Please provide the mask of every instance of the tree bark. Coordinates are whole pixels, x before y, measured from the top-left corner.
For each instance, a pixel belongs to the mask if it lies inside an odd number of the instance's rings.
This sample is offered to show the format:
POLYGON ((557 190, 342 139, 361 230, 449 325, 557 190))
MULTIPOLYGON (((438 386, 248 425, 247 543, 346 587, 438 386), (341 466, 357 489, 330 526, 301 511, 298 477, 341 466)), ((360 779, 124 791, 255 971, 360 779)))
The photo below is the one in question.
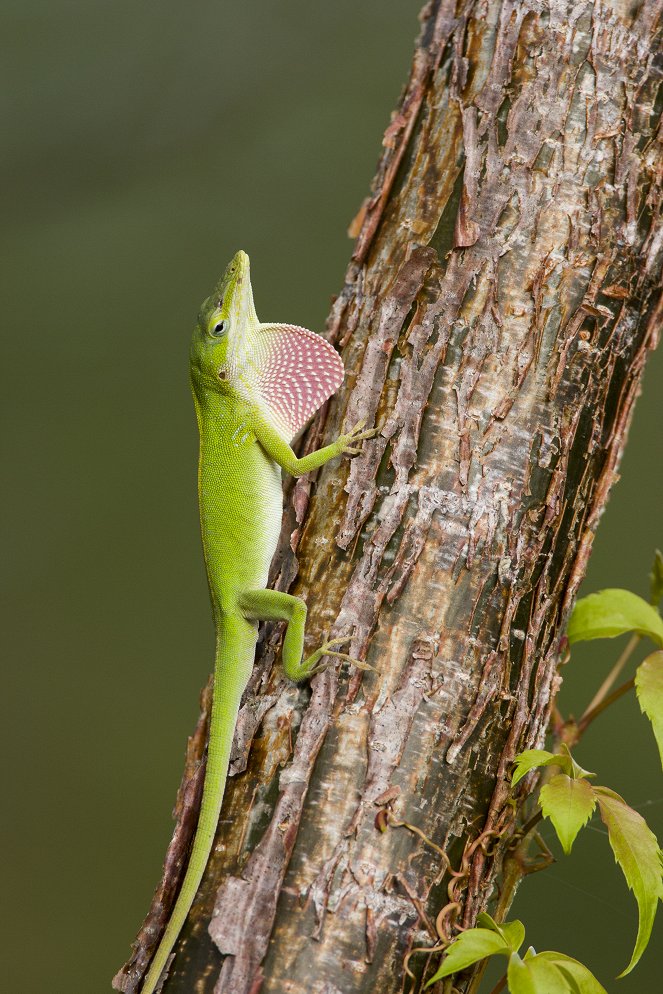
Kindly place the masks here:
MULTIPOLYGON (((234 763, 212 860, 163 991, 226 994, 386 994, 407 989, 403 962, 410 951, 471 924, 505 886, 503 867, 519 821, 508 779, 514 754, 543 744, 556 690, 564 627, 617 469, 648 348, 653 348, 662 309, 660 1, 613 2, 432 0, 425 8, 411 76, 387 132, 372 196, 359 213, 355 251, 328 325, 348 369, 345 385, 309 430, 304 446, 314 448, 361 418, 382 428, 351 463, 329 466, 290 489, 273 583, 307 599, 310 646, 329 636, 352 635, 351 652, 375 666, 375 673, 329 669, 301 688, 286 682, 276 665, 281 628, 267 625, 236 735, 234 763)), ((195 817, 204 753, 204 714, 190 753, 165 877, 130 963, 116 977, 117 989, 135 991, 173 897, 195 817)), ((413 991, 436 966, 435 955, 412 955, 413 991)), ((516 793, 521 804, 531 787, 525 780, 516 793)))

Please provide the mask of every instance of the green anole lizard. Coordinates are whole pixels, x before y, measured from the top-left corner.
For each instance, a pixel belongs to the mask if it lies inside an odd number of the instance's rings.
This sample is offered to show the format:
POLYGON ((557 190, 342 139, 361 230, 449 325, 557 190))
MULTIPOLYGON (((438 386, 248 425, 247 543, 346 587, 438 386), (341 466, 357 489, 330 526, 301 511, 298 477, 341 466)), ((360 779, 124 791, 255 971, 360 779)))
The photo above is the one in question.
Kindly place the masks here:
POLYGON ((216 632, 214 684, 205 779, 199 817, 185 875, 172 913, 141 988, 141 994, 154 994, 195 897, 212 848, 228 774, 229 758, 240 702, 253 668, 259 621, 278 620, 287 622, 282 651, 283 669, 291 680, 301 680, 315 672, 323 655, 358 662, 335 648, 348 638, 329 640, 303 660, 306 605, 299 597, 266 588, 270 563, 276 548, 282 520, 281 468, 296 477, 316 469, 338 455, 358 453, 354 443, 375 434, 360 423, 328 445, 299 459, 288 444, 319 407, 340 387, 344 367, 336 351, 318 334, 290 324, 260 324, 255 311, 247 255, 237 252, 211 296, 204 302, 192 340, 190 359, 192 389, 200 436, 199 491, 202 540, 216 632))

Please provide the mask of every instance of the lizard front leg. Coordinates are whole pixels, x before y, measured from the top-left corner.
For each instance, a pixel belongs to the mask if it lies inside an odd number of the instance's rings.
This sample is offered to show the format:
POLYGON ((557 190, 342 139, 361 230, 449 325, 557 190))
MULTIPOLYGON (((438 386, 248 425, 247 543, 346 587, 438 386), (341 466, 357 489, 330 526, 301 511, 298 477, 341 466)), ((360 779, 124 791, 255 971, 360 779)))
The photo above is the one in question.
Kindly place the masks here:
POLYGON ((357 442, 372 437, 377 433, 377 429, 363 430, 364 422, 359 422, 349 432, 342 434, 332 443, 299 458, 288 443, 271 424, 259 415, 254 415, 248 422, 251 430, 268 456, 278 464, 283 470, 296 477, 318 468, 333 458, 343 454, 354 455, 361 451, 356 446, 357 442))

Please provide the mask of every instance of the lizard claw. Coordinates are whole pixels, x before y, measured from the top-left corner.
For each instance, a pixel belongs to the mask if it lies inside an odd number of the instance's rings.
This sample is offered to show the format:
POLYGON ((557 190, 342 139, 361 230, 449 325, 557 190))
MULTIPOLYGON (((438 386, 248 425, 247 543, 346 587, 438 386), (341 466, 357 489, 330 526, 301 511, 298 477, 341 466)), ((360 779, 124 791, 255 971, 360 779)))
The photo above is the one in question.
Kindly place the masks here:
POLYGON ((331 651, 326 653, 327 656, 344 660, 353 665, 358 669, 365 671, 377 672, 377 669, 373 666, 346 653, 331 651))
MULTIPOLYGON (((316 651, 315 656, 319 659, 325 657, 337 658, 357 667, 359 670, 377 672, 373 666, 346 653, 335 651, 336 646, 341 645, 350 641, 350 636, 337 638, 327 641, 316 651)), ((309 675, 321 672, 328 668, 329 663, 328 664, 316 665, 313 669, 309 670, 309 675)))
POLYGON ((343 454, 354 455, 360 454, 361 450, 349 443, 353 443, 374 437, 380 429, 374 428, 362 430, 366 422, 363 419, 358 422, 347 432, 340 437, 343 443, 343 454))

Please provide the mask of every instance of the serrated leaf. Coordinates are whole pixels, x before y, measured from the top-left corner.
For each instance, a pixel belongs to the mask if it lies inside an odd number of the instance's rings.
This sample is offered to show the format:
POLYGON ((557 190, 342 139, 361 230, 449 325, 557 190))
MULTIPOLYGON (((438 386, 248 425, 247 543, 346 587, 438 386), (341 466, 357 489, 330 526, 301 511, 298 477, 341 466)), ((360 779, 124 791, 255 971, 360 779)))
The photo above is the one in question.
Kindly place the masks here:
POLYGON ((577 602, 571 616, 567 632, 570 643, 601 638, 612 638, 629 631, 648 636, 659 645, 663 647, 663 620, 657 610, 642 598, 627 590, 612 588, 588 595, 577 602))
POLYGON ((546 951, 538 954, 538 958, 547 960, 555 965, 560 970, 569 977, 574 985, 570 988, 576 994, 607 994, 605 989, 586 966, 574 959, 561 953, 553 951, 546 951))
POLYGON ((573 779, 592 778, 597 775, 581 767, 572 756, 568 747, 565 743, 561 743, 561 748, 565 757, 567 758, 567 762, 562 767, 563 771, 573 779))
POLYGON ((655 552, 653 565, 649 576, 650 580, 650 603, 657 608, 663 596, 663 554, 658 548, 655 552))
POLYGON ((525 929, 523 924, 520 920, 498 924, 487 912, 481 912, 477 917, 477 926, 489 929, 501 935, 509 947, 511 951, 517 952, 524 941, 525 935, 525 929))
POLYGON ((663 866, 661 862, 661 854, 656 838, 640 814, 628 806, 621 796, 606 787, 593 787, 599 806, 601 817, 608 830, 609 840, 616 860, 623 872, 628 886, 633 892, 638 905, 639 917, 637 938, 630 963, 620 976, 628 974, 640 959, 648 943, 652 929, 659 899, 663 898, 663 866))
POLYGON ((516 767, 512 776, 512 786, 516 785, 530 770, 537 767, 553 765, 558 766, 569 776, 575 779, 583 777, 593 777, 595 774, 582 768, 576 763, 566 745, 562 744, 562 753, 551 753, 545 750, 527 750, 519 754, 514 758, 513 762, 516 767))
POLYGON ((540 789, 540 802, 543 815, 551 820, 563 849, 567 856, 571 851, 573 843, 580 829, 587 823, 595 808, 596 800, 593 789, 586 779, 573 779, 565 774, 558 774, 540 789))
POLYGON ((567 761, 567 757, 561 754, 554 754, 544 750, 526 750, 515 757, 513 761, 515 768, 512 778, 512 786, 514 786, 531 770, 538 767, 552 765, 558 765, 562 768, 567 761))
POLYGON ((658 746, 662 764, 663 766, 663 651, 656 651, 647 657, 639 666, 635 675, 635 688, 641 710, 651 721, 652 727, 658 746))
POLYGON ((461 933, 447 948, 445 959, 433 977, 426 983, 425 987, 429 987, 438 980, 462 970, 487 957, 496 954, 509 955, 511 951, 501 935, 491 929, 481 928, 473 928, 461 933))

